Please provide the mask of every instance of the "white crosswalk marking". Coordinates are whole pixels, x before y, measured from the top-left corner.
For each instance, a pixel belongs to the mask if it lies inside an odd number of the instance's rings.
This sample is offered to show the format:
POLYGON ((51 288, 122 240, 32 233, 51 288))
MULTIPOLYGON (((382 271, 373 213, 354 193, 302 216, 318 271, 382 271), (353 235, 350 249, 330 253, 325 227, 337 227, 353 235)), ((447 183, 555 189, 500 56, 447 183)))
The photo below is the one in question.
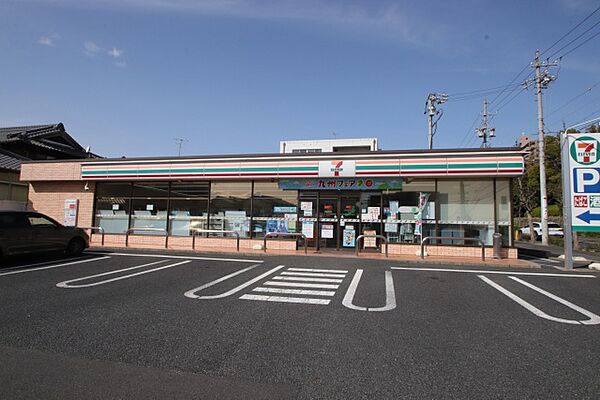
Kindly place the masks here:
POLYGON ((331 299, 310 297, 307 296, 322 296, 333 297, 348 272, 347 270, 320 269, 306 268, 288 268, 264 283, 259 287, 254 288, 251 292, 258 292, 264 294, 258 294, 250 293, 242 295, 240 299, 247 300, 301 304, 324 305, 330 304, 331 299))
POLYGON ((242 296, 241 295, 240 299, 251 300, 256 300, 274 302, 297 303, 303 304, 307 304, 328 305, 331 301, 328 299, 302 298, 298 297, 286 297, 274 296, 258 295, 246 294, 242 296))
POLYGON ((334 296, 336 291, 307 290, 303 289, 296 289, 274 288, 262 287, 258 287, 252 290, 258 292, 262 292, 284 294, 309 295, 326 296, 334 296))
POLYGON ((336 289, 340 286, 336 284, 329 284, 307 283, 287 282, 275 281, 268 281, 263 284, 272 286, 295 287, 306 287, 311 288, 332 289, 336 289))
POLYGON ((300 268, 288 268, 288 271, 292 271, 311 272, 315 272, 334 273, 341 273, 345 274, 349 271, 345 270, 341 270, 325 269, 320 269, 300 268))
POLYGON ((299 272, 291 272, 285 271, 280 274, 280 275, 291 276, 302 276, 313 277, 334 278, 341 278, 345 277, 345 273, 343 274, 321 273, 299 272))
POLYGON ((278 280, 290 281, 311 282, 336 283, 340 283, 344 280, 342 279, 321 278, 303 277, 297 277, 281 276, 277 276, 271 279, 278 280))

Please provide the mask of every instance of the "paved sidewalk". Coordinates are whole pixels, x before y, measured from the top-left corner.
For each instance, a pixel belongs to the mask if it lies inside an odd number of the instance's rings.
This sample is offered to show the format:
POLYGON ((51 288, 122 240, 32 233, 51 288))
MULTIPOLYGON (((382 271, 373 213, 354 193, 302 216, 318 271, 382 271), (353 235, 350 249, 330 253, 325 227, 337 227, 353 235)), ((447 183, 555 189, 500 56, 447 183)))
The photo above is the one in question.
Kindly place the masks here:
MULTIPOLYGON (((540 243, 533 243, 526 241, 515 241, 515 245, 519 250, 520 254, 534 255, 536 256, 540 255, 544 257, 557 257, 565 253, 563 247, 551 245, 545 246, 540 243)), ((590 252, 574 250, 572 255, 577 256, 584 257, 589 260, 597 262, 600 262, 600 254, 590 252)))
MULTIPOLYGON (((361 252, 358 258, 372 260, 384 260, 386 259, 396 262, 415 264, 440 265, 453 266, 479 266, 539 268, 538 264, 522 259, 499 259, 487 258, 484 262, 480 258, 466 257, 450 257, 428 256, 423 259, 417 256, 399 255, 391 255, 387 258, 382 253, 366 252, 361 252)), ((196 246, 196 251, 186 250, 137 248, 131 247, 112 247, 92 246, 89 250, 99 250, 104 251, 108 250, 117 251, 123 251, 121 250, 151 252, 192 254, 203 253, 223 253, 234 254, 238 256, 279 256, 284 255, 301 256, 305 256, 304 250, 291 251, 287 250, 268 249, 266 253, 264 250, 241 250, 240 252, 230 251, 229 249, 199 246, 196 246)), ((335 258, 357 258, 354 252, 340 251, 331 250, 318 252, 309 250, 306 256, 330 257, 335 258)))

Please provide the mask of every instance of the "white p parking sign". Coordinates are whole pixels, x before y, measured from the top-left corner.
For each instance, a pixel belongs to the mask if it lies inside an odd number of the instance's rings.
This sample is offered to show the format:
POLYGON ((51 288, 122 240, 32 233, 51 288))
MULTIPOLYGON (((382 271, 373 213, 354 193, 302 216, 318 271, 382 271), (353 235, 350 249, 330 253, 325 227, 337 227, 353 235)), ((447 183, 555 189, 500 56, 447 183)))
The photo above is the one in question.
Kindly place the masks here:
POLYGON ((600 231, 600 166, 598 148, 600 144, 600 134, 584 133, 586 134, 568 134, 569 166, 570 187, 568 193, 570 198, 572 229, 575 231, 600 231))

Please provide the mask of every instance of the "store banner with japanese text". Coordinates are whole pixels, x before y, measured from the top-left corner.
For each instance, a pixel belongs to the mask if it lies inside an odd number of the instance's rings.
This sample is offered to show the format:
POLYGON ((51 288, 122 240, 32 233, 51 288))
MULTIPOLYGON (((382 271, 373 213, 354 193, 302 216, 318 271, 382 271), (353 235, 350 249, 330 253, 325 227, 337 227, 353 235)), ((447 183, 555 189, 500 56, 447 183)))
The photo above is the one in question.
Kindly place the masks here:
POLYGON ((282 179, 278 181, 279 189, 286 190, 392 190, 402 190, 402 179, 388 178, 325 178, 323 179, 282 179))

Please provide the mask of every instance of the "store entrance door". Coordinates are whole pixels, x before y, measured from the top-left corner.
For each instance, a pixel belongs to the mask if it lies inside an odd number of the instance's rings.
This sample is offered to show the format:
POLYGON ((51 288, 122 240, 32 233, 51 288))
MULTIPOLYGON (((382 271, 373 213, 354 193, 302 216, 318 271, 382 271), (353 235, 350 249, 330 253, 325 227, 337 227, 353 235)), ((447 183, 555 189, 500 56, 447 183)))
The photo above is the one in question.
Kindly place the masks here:
POLYGON ((381 221, 379 212, 381 208, 381 194, 377 192, 342 191, 338 192, 300 192, 299 198, 300 204, 299 222, 302 227, 302 232, 308 239, 308 246, 323 250, 345 250, 354 251, 356 244, 356 238, 363 233, 381 233, 381 221))

